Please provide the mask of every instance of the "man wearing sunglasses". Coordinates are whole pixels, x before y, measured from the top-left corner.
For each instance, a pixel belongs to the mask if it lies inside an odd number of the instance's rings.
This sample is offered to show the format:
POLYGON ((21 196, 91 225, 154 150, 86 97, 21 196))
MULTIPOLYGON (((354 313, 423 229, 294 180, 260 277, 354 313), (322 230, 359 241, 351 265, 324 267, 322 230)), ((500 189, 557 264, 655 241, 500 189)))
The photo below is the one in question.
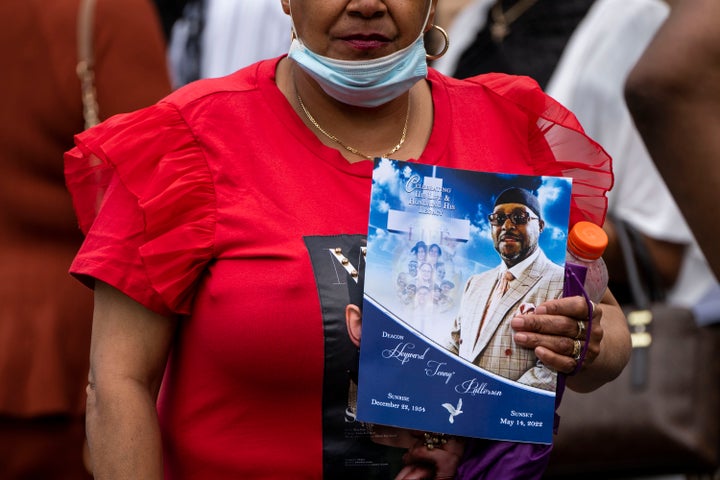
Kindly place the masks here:
POLYGON ((493 212, 488 216, 495 248, 503 261, 495 268, 471 277, 466 283, 459 311, 453 328, 451 350, 467 360, 484 369, 521 383, 548 390, 555 390, 556 372, 544 367, 537 359, 532 349, 520 347, 514 341, 510 320, 517 314, 530 312, 538 304, 562 296, 564 269, 550 261, 538 246, 538 241, 545 224, 541 216, 541 211, 537 197, 529 190, 518 188, 509 188, 501 193, 495 201, 493 212))

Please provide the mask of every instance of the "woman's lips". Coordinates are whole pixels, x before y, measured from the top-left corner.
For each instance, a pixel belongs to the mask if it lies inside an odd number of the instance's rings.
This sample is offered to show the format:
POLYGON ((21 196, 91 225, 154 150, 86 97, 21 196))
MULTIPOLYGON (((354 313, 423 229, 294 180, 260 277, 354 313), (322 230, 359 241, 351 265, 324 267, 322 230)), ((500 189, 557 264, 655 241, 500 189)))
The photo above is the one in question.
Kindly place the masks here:
POLYGON ((369 50, 378 49, 386 46, 389 41, 389 39, 381 35, 352 35, 341 38, 341 39, 353 48, 360 50, 369 50))

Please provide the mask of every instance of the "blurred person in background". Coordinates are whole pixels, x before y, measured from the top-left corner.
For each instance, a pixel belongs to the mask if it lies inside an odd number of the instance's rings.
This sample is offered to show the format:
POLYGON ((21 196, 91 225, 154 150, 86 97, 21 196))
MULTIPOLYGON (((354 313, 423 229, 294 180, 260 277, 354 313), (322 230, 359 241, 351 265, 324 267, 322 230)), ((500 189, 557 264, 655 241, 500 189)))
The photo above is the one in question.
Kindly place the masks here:
POLYGON ((289 17, 283 12, 281 4, 278 0, 187 0, 182 16, 175 23, 172 30, 169 51, 169 61, 171 66, 174 87, 178 87, 201 78, 210 78, 223 76, 263 59, 276 57, 287 52, 291 39, 291 23, 289 17))
MULTIPOLYGON (((85 388, 87 384, 93 295, 68 275, 68 267, 82 240, 63 177, 63 152, 73 145, 73 136, 84 129, 80 82, 76 73, 79 0, 0 0, 0 54, 8 66, 0 77, 0 88, 5 95, 0 105, 0 341, 0 476, 3 480, 26 479, 89 479, 83 463, 85 388)), ((101 118, 150 104, 170 91, 163 42, 156 14, 148 0, 103 0, 96 5, 94 26, 95 76, 101 118)))
POLYGON ((720 274, 720 251, 717 247, 718 230, 715 222, 709 220, 705 211, 717 202, 720 188, 720 3, 716 0, 673 0, 670 16, 632 70, 627 80, 626 96, 631 113, 653 159, 694 233, 716 276, 720 274))

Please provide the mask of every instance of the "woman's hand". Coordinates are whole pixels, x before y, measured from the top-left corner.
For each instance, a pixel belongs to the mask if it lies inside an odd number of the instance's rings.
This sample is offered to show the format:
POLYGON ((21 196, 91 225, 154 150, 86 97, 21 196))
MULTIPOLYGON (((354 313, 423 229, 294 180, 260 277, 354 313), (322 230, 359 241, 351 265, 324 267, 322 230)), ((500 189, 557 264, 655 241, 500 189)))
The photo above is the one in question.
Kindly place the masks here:
POLYGON ((403 459, 407 465, 396 475, 395 480, 448 480, 454 478, 465 447, 465 441, 461 438, 436 434, 427 434, 423 432, 412 432, 417 441, 409 449, 403 459))
POLYGON ((602 300, 593 310, 591 331, 587 337, 588 320, 588 307, 584 298, 579 296, 550 300, 536 307, 534 312, 515 316, 510 323, 516 332, 514 338, 517 344, 523 347, 534 349, 536 356, 546 366, 560 372, 571 374, 576 369, 580 353, 585 346, 587 338, 587 351, 582 367, 578 374, 567 378, 567 386, 579 392, 588 392, 596 389, 618 376, 629 360, 631 349, 630 336, 625 316, 611 292, 607 290, 602 300))
MULTIPOLYGON (((583 297, 577 296, 548 301, 538 306, 530 313, 515 316, 510 323, 516 332, 514 341, 521 346, 534 349, 537 357, 548 367, 564 373, 572 373, 576 368, 580 354, 586 342, 588 322, 588 305, 583 297)), ((592 316, 592 323, 586 355, 583 364, 583 368, 589 367, 599 355, 604 334, 602 321, 603 317, 603 306, 595 305, 592 316)))

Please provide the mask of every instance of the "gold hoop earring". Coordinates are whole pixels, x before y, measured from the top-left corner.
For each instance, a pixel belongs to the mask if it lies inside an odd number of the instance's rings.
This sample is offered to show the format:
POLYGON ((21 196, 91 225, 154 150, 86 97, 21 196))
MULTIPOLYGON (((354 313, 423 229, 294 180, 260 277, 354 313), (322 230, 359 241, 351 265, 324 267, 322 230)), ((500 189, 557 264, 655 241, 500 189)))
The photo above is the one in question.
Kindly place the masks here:
POLYGON ((444 29, 436 25, 432 25, 430 29, 435 29, 440 32, 444 40, 444 45, 440 52, 436 54, 426 54, 426 59, 430 61, 436 60, 440 58, 448 51, 450 43, 448 34, 444 29))

